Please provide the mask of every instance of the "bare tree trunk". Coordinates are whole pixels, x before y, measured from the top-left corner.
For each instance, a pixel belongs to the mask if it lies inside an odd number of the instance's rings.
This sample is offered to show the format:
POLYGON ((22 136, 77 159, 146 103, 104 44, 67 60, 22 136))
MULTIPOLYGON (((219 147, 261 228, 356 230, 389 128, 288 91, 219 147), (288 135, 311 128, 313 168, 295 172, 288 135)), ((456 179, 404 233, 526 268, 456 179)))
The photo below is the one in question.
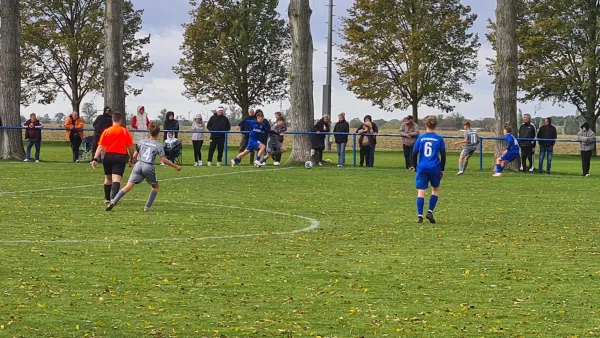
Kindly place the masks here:
MULTIPOLYGON (((496 125, 496 137, 502 137, 505 124, 511 126, 513 130, 512 132, 516 137, 518 133, 517 126, 517 97, 518 75, 517 44, 516 28, 517 24, 516 0, 497 0, 497 7, 496 11, 497 21, 496 43, 497 49, 497 55, 495 69, 496 77, 495 81, 494 102, 496 125)), ((497 141, 495 144, 495 155, 499 156, 501 152, 505 150, 506 146, 504 141, 497 141)), ((518 170, 520 166, 520 160, 517 159, 506 166, 513 170, 518 170)))
POLYGON ((104 79, 104 102, 105 106, 110 106, 112 110, 122 112, 125 116, 125 90, 123 60, 123 27, 124 23, 123 12, 123 0, 106 0, 106 7, 104 28, 105 30, 105 51, 104 66, 105 70, 104 79))
MULTIPOLYGON (((288 8, 288 14, 291 28, 292 54, 290 98, 291 110, 291 118, 295 132, 306 132, 312 130, 314 117, 313 84, 313 43, 310 25, 310 19, 312 12, 309 1, 303 0, 290 0, 290 4, 288 8)), ((310 159, 311 139, 309 135, 294 135, 292 151, 287 164, 302 163, 310 159)))
MULTIPOLYGON (((20 111, 21 87, 20 44, 20 23, 19 0, 0 0, 0 72, 0 125, 5 126, 21 126, 20 111)), ((0 157, 4 159, 14 159, 21 160, 25 158, 25 155, 23 147, 22 134, 21 130, 3 130, 0 131, 0 157)))

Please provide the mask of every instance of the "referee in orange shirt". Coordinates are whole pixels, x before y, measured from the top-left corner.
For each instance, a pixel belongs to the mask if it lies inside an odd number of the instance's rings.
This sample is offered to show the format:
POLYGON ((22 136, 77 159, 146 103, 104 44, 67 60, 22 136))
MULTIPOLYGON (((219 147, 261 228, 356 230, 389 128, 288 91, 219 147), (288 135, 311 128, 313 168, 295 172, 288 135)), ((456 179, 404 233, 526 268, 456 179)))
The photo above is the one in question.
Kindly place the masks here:
POLYGON ((114 112, 112 119, 113 125, 103 132, 98 143, 98 147, 91 164, 94 169, 97 169, 98 159, 104 151, 105 153, 103 164, 105 176, 104 184, 105 202, 110 203, 111 199, 114 198, 120 189, 120 185, 127 163, 127 154, 132 161, 135 149, 133 143, 132 137, 128 130, 122 126, 123 118, 123 114, 119 112, 114 112))

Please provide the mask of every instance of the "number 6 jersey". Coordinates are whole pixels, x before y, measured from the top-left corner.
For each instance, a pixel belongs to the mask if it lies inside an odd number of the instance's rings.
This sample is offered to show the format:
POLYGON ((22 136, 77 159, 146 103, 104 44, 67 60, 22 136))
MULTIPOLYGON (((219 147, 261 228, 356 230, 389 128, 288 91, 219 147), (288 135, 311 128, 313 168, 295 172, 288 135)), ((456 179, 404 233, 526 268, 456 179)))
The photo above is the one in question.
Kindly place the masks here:
POLYGON ((444 139, 439 135, 433 132, 420 135, 414 145, 413 152, 418 155, 419 159, 417 167, 417 171, 422 172, 438 172, 442 171, 439 153, 446 150, 444 139))

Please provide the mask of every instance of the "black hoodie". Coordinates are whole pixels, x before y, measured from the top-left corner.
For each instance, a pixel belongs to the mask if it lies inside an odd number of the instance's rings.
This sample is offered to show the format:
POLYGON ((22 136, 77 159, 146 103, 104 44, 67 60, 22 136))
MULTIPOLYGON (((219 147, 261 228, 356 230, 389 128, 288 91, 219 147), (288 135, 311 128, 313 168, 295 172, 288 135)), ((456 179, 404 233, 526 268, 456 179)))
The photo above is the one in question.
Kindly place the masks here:
MULTIPOLYGON (((210 131, 230 131, 231 127, 229 119, 225 115, 221 115, 215 114, 209 120, 207 124, 207 129, 210 131)), ((225 133, 211 133, 211 140, 225 138, 225 133)))
POLYGON ((314 126, 312 131, 315 132, 319 131, 322 133, 320 134, 313 134, 311 143, 312 145, 312 149, 324 149, 325 147, 325 141, 326 135, 323 133, 329 133, 330 131, 330 127, 329 123, 325 123, 323 119, 320 119, 314 126))
MULTIPOLYGON (((168 111, 166 115, 166 119, 164 122, 164 130, 180 130, 178 121, 174 118, 175 114, 171 111, 168 111), (168 119, 171 116, 173 116, 173 120, 168 119)), ((164 140, 168 139, 167 138, 167 132, 165 132, 164 135, 164 140)), ((178 133, 174 133, 175 138, 178 138, 178 133)))
MULTIPOLYGON (((342 121, 338 121, 335 125, 334 128, 334 132, 347 133, 349 133, 350 127, 348 122, 344 119, 342 121)), ((348 135, 336 135, 334 136, 335 140, 335 143, 340 144, 349 142, 348 141, 348 135)))
MULTIPOLYGON (((548 126, 544 125, 540 128, 537 134, 537 138, 540 139, 556 139, 557 137, 557 131, 555 127, 551 124, 551 119, 547 118, 549 122, 548 126)), ((540 146, 547 147, 551 147, 555 145, 555 141, 547 141, 539 140, 539 142, 540 146)))
POLYGON ((97 141, 98 140, 103 132, 105 130, 112 126, 113 123, 112 118, 109 113, 106 112, 110 109, 106 107, 103 114, 97 117, 95 121, 93 122, 94 132, 94 137, 97 141))

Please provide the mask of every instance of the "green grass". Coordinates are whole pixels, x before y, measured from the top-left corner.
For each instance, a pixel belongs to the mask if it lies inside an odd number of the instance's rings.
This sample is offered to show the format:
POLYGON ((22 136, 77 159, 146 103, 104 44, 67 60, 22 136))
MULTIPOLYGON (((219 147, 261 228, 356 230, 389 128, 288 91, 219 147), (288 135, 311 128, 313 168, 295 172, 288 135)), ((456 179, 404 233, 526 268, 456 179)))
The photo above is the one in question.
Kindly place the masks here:
MULTIPOLYGON (((524 336, 545 337, 590 336, 600 334, 600 276, 598 235, 600 213, 595 199, 600 183, 596 177, 581 178, 578 157, 555 156, 553 175, 508 173, 500 179, 492 179, 490 170, 479 172, 473 162, 465 176, 453 176, 457 156, 451 154, 436 214, 439 224, 415 225, 414 174, 398 168, 404 160, 399 152, 377 152, 376 168, 274 168, 186 167, 179 174, 170 168, 158 167, 162 187, 153 212, 141 212, 149 189, 145 184, 138 186, 108 215, 103 210, 101 185, 82 187, 103 182, 101 170, 92 171, 87 164, 60 164, 70 157, 67 146, 49 143, 42 147, 42 163, 0 163, 4 183, 0 187, 0 219, 2 226, 0 288, 0 337, 70 337, 93 336, 116 337, 288 337, 389 337, 524 336), (317 230, 284 234, 312 225, 308 218, 319 221, 317 230), (250 233, 262 236, 231 237, 250 233)), ((486 169, 491 168, 492 158, 486 155, 486 169)), ((185 150, 184 161, 191 158, 190 148, 185 150)), ((592 175, 600 164, 592 161, 592 175)))

